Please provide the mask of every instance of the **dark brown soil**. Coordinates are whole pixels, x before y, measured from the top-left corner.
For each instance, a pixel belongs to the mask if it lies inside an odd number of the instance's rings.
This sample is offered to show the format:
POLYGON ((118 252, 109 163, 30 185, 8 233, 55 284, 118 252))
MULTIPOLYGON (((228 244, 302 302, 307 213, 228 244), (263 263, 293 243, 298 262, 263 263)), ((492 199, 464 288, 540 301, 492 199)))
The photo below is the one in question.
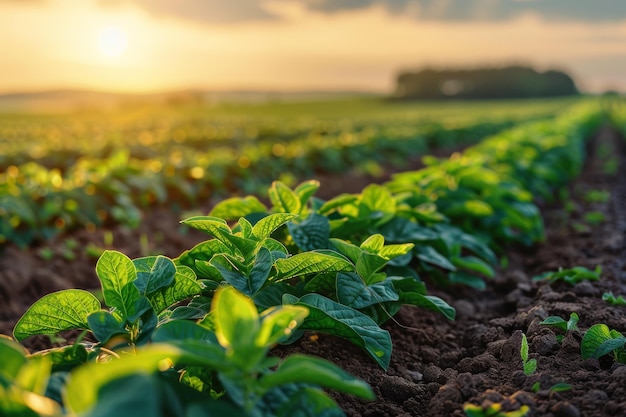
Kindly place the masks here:
MULTIPOLYGON (((582 332, 597 322, 626 332, 626 307, 612 307, 600 299, 605 291, 626 295, 626 147, 615 133, 606 127, 591 142, 588 162, 581 177, 569 187, 572 198, 567 211, 560 203, 543 207, 547 234, 546 242, 532 249, 512 249, 507 253, 508 267, 501 270, 484 292, 465 288, 435 288, 430 284, 430 292, 445 299, 457 309, 457 319, 452 322, 435 313, 406 306, 385 328, 390 331, 394 345, 391 364, 386 373, 359 349, 339 339, 323 335, 310 335, 295 345, 283 348, 281 354, 296 351, 325 357, 371 384, 377 396, 376 401, 368 402, 342 395, 333 394, 348 416, 463 416, 463 405, 468 402, 480 404, 484 401, 503 402, 512 410, 523 404, 530 406, 530 416, 626 416, 626 366, 614 364, 611 360, 581 359, 580 350, 581 332, 570 333, 559 343, 554 331, 538 323, 551 314, 567 318, 572 311, 578 313, 582 332), (584 282, 574 286, 533 282, 531 278, 541 272, 576 266, 593 268, 601 264, 603 271, 600 282, 584 282), (537 372, 529 376, 524 375, 519 353, 522 332, 529 338, 530 357, 538 360, 537 372), (617 172, 606 172, 606 155, 595 151, 602 146, 621 160, 617 172), (611 192, 608 203, 589 203, 584 198, 591 189, 611 192), (585 223, 584 214, 591 211, 602 212, 606 220, 596 225, 585 223), (571 390, 551 393, 549 388, 557 383, 571 384, 571 390)), ((94 270, 96 259, 74 249, 74 260, 64 258, 65 239, 57 239, 50 246, 55 256, 49 262, 40 255, 41 247, 23 251, 8 246, 0 257, 0 333, 10 333, 16 320, 34 300, 49 292, 66 288, 94 288, 99 286, 94 270)), ((161 208, 149 214, 139 230, 114 229, 112 247, 133 258, 154 252, 174 257, 204 239, 203 235, 183 230, 178 224, 179 216, 161 208)), ((352 174, 336 178, 322 178, 321 197, 328 197, 343 192, 357 192, 373 179, 352 174)), ((104 248, 105 233, 80 231, 71 236, 81 249, 91 243, 104 248)), ((417 161, 412 161, 410 169, 420 166, 417 161)))

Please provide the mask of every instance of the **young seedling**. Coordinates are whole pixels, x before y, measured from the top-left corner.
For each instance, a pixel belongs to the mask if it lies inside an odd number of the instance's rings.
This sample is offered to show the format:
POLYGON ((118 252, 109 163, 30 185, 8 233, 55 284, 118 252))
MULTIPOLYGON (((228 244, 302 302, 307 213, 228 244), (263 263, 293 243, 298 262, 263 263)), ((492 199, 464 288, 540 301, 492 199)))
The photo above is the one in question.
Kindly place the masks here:
POLYGON ((609 201, 610 197, 610 192, 605 190, 591 190, 586 193, 584 197, 585 201, 589 202, 590 203, 606 203, 609 201))
POLYGON ((581 342, 581 354, 584 359, 593 358, 597 359, 612 352, 615 362, 626 364, 626 337, 617 330, 611 329, 606 325, 601 323, 593 326, 587 330, 581 342))
MULTIPOLYGON (((556 384, 552 386, 548 389, 548 393, 551 394, 557 392, 564 392, 569 390, 573 387, 569 384, 561 382, 556 384)), ((531 388, 531 389, 533 393, 537 393, 541 391, 541 385, 539 381, 536 381, 531 388)))
MULTIPOLYGON (((540 323, 541 325, 545 325, 553 327, 558 329, 565 333, 578 330, 577 324, 579 320, 579 316, 575 313, 571 313, 569 318, 570 319, 566 321, 562 318, 558 316, 550 316, 540 323)), ((557 335, 557 339, 560 343, 563 339, 564 335, 557 335)))
POLYGON ((587 223, 593 226, 596 226, 606 221, 606 217, 603 212, 599 211, 591 211, 584 214, 584 218, 587 223))
POLYGON ((616 296, 611 292, 607 292, 602 295, 602 299, 608 303, 609 304, 615 306, 626 306, 626 298, 625 298, 621 295, 616 296))
POLYGON ((549 271, 533 277, 533 281, 547 281, 550 283, 554 283, 559 281, 563 281, 571 285, 575 285, 586 280, 593 281, 599 280, 602 270, 601 266, 597 266, 593 271, 581 266, 578 266, 568 269, 559 268, 559 271, 549 271))
POLYGON ((537 365, 537 359, 529 359, 528 355, 529 353, 529 348, 527 340, 526 335, 522 333, 522 338, 520 350, 520 356, 522 360, 524 374, 527 376, 532 375, 536 371, 537 365))

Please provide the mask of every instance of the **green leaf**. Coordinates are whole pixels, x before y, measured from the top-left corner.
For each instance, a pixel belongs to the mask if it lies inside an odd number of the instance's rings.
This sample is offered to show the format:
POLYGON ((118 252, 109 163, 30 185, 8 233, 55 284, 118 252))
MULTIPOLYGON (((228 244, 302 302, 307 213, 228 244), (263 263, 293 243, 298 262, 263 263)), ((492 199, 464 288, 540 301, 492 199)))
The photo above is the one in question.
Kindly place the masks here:
POLYGON ((262 240, 269 237, 273 232, 281 226, 297 217, 297 214, 285 213, 275 213, 277 214, 272 214, 258 221, 253 227, 252 232, 258 240, 262 240))
POLYGON ((175 341, 194 340, 199 342, 217 345, 218 343, 217 339, 214 333, 205 327, 194 322, 185 320, 173 320, 165 323, 158 327, 156 331, 153 333, 152 340, 154 343, 175 341))
POLYGON ((352 194, 340 194, 340 195, 330 200, 322 205, 318 210, 319 214, 326 214, 340 207, 354 203, 359 199, 358 195, 352 194))
POLYGON ((610 331, 607 325, 601 323, 593 326, 587 330, 581 342, 581 354, 583 359, 594 358, 600 358, 597 355, 598 350, 605 341, 613 339, 612 338, 610 331))
MULTIPOLYGON (((325 392, 318 388, 293 384, 289 386, 294 386, 295 392, 286 393, 283 397, 285 401, 277 404, 273 402, 276 406, 276 410, 275 417, 345 417, 345 415, 334 400, 328 396, 325 392)), ((270 395, 275 393, 275 391, 280 390, 284 391, 285 386, 282 385, 273 389, 270 395)), ((271 397, 270 402, 274 397, 271 397)))
POLYGON ((552 326, 557 328, 563 331, 567 331, 567 323, 565 320, 558 316, 549 316, 547 318, 538 324, 552 326))
POLYGON ((311 330, 323 332, 341 337, 364 349, 383 369, 388 369, 392 347, 390 335, 387 331, 382 329, 371 319, 359 311, 333 301, 319 294, 308 294, 298 300, 296 304, 309 309, 309 315, 300 328, 302 330, 311 330))
POLYGON ((528 376, 533 374, 536 370, 537 366, 537 360, 535 359, 531 359, 528 361, 523 363, 523 370, 524 374, 528 376))
POLYGON ((266 347, 256 346, 255 341, 261 328, 257 309, 251 299, 242 294, 232 287, 222 287, 217 290, 213 299, 212 308, 216 336, 220 344, 225 348, 233 361, 245 369, 249 369, 255 366, 265 353, 266 347))
POLYGON ((297 195, 300 200, 302 207, 305 207, 312 196, 316 193, 320 186, 320 182, 316 180, 308 180, 300 184, 294 189, 294 193, 297 195))
POLYGON ((256 345, 262 347, 271 347, 286 338, 290 336, 293 331, 301 324, 308 314, 308 309, 300 306, 286 305, 281 306, 271 307, 263 312, 261 316, 261 328, 259 332, 256 336, 256 345))
POLYGON ((259 201, 257 197, 251 196, 247 196, 242 198, 238 197, 229 198, 218 203, 211 211, 209 215, 213 217, 229 220, 233 220, 248 216, 248 215, 258 213, 266 213, 268 210, 266 206, 259 201))
POLYGON ((599 358, 609 353, 617 350, 623 347, 626 343, 626 337, 618 337, 614 338, 605 341, 598 347, 594 353, 594 357, 599 358))
POLYGON ((526 363, 528 360, 529 348, 527 340, 526 335, 522 333, 522 337, 520 351, 520 355, 523 362, 526 363))
POLYGON ((462 284, 474 288, 478 290, 483 290, 486 288, 486 284, 483 278, 479 276, 468 273, 464 271, 456 271, 448 273, 448 281, 452 284, 462 284))
POLYGON ((101 306, 99 300, 92 294, 83 290, 72 289, 59 291, 46 295, 34 303, 17 322, 13 332, 15 338, 19 341, 34 335, 54 335, 61 331, 73 329, 84 329, 88 328, 87 318, 90 313, 100 310, 101 306))
POLYGON ((377 254, 383 247, 385 242, 384 237, 380 234, 374 234, 361 243, 360 247, 361 249, 373 254, 377 254))
POLYGON ((337 298, 340 303, 356 309, 361 309, 376 304, 399 300, 399 296, 396 292, 391 279, 368 286, 357 274, 351 273, 337 273, 336 284, 337 298))
POLYGON ((183 353, 178 347, 154 344, 140 351, 136 356, 130 355, 104 363, 92 362, 77 368, 73 371, 67 383, 64 397, 66 406, 76 414, 85 413, 97 403, 98 393, 102 387, 111 382, 138 373, 153 373, 160 369, 165 370, 171 367, 172 362, 181 357, 183 353))
POLYGON ((10 381, 14 379, 18 374, 21 367, 27 363, 26 355, 27 353, 21 345, 8 338, 0 337, 0 357, 2 357, 2 366, 0 366, 0 381, 4 378, 10 381))
POLYGON ((269 197, 276 211, 286 213, 300 214, 302 208, 302 204, 298 196, 290 188, 280 181, 274 181, 268 191, 269 197))
POLYGON ((137 274, 137 278, 134 282, 141 295, 146 296, 171 285, 175 278, 176 271, 176 267, 172 260, 164 256, 153 256, 140 258, 133 260, 137 274))
POLYGON ((120 334, 126 334, 127 332, 123 323, 119 322, 110 312, 104 310, 100 310, 90 314, 87 318, 89 326, 94 335, 101 343, 105 343, 114 336, 120 334))
POLYGON ((407 219, 399 217, 395 217, 390 221, 378 229, 378 230, 384 237, 386 241, 393 242, 414 242, 436 240, 438 237, 437 233, 431 228, 421 226, 407 219))
POLYGON ((386 274, 375 274, 389 261, 384 258, 376 254, 369 253, 364 251, 360 254, 356 263, 356 271, 364 280, 367 285, 371 285, 385 278, 386 274))
POLYGON ((455 320, 456 310, 439 297, 426 295, 426 289, 424 283, 410 277, 390 277, 387 279, 392 281, 399 295, 399 301, 403 304, 413 305, 441 313, 450 320, 455 320))
POLYGON ((52 363, 50 357, 39 356, 35 357, 31 357, 21 368, 15 380, 16 385, 25 390, 38 395, 44 395, 51 371, 51 367, 52 363))
POLYGON ((375 398, 373 391, 367 383, 354 377, 332 363, 325 360, 310 356, 298 354, 293 354, 288 357, 281 363, 276 371, 266 375, 261 378, 260 383, 265 389, 291 383, 306 383, 354 395, 371 400, 375 398))
POLYGON ((415 247, 414 251, 416 252, 418 258, 422 261, 439 267, 451 271, 456 271, 456 267, 452 264, 450 260, 445 257, 431 246, 420 246, 415 247))
POLYGON ((278 259, 275 264, 277 270, 282 280, 314 273, 347 272, 354 271, 354 266, 348 261, 336 252, 328 251, 313 251, 309 252, 301 253, 288 258, 282 259, 278 259))
POLYGON ((141 415, 160 417, 162 413, 160 401, 162 393, 160 389, 160 381, 152 375, 147 375, 143 373, 138 373, 113 380, 102 386, 98 391, 98 400, 94 407, 89 411, 89 417, 107 417, 111 416, 122 417, 130 417, 141 415))
POLYGON ((410 253, 415 246, 415 244, 411 243, 404 244, 385 245, 377 254, 389 260, 395 259, 395 258, 403 256, 410 253))
POLYGON ((31 355, 31 357, 44 356, 49 358, 53 367, 57 370, 73 369, 78 365, 86 364, 89 360, 89 354, 84 344, 75 344, 73 345, 68 345, 37 352, 31 355))
POLYGON ((325 249, 329 247, 330 229, 330 223, 328 218, 324 216, 315 213, 311 213, 307 218, 302 221, 297 223, 291 222, 287 224, 287 227, 291 236, 298 247, 299 248, 304 251, 308 251, 318 249, 325 249))
POLYGON ((262 246, 257 253, 254 264, 250 272, 248 279, 248 284, 249 296, 255 295, 265 284, 268 278, 274 262, 274 260, 269 250, 262 246))
POLYGON ((202 285, 197 281, 196 276, 192 269, 186 266, 176 266, 176 272, 173 283, 169 286, 151 294, 148 298, 157 315, 161 313, 166 309, 185 299, 198 294, 202 291, 202 285))
POLYGON ((452 257, 451 262, 458 268, 468 270, 477 273, 481 274, 489 278, 493 278, 495 276, 495 272, 491 266, 482 260, 476 257, 472 256, 465 256, 463 257, 452 257))
POLYGON ((134 314, 134 303, 140 296, 139 291, 133 282, 137 277, 135 266, 130 259, 120 252, 107 250, 103 254, 99 259, 96 266, 96 272, 102 284, 104 298, 107 306, 116 308, 122 315, 125 318, 134 314))
POLYGON ((355 245, 344 240, 335 238, 331 238, 330 241, 335 248, 343 255, 350 259, 353 263, 357 264, 356 263, 363 250, 359 247, 355 245))
POLYGON ((389 190, 383 186, 375 184, 371 184, 364 189, 361 194, 361 200, 359 206, 360 210, 365 209, 366 214, 379 212, 387 214, 394 214, 396 211, 396 201, 389 190))

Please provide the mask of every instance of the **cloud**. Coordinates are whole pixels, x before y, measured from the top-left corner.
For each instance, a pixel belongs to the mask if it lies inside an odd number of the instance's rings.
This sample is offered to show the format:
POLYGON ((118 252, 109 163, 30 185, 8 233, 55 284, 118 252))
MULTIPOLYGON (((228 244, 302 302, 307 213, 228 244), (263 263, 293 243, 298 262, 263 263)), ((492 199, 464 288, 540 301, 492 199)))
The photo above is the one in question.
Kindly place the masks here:
POLYGON ((265 10, 261 5, 262 2, 257 0, 232 0, 228 1, 218 0, 186 0, 182 1, 162 0, 98 0, 98 4, 104 7, 110 7, 121 6, 127 4, 133 4, 155 15, 209 23, 235 23, 251 21, 268 20, 276 19, 276 16, 265 10))
POLYGON ((608 21, 614 21, 626 18, 626 2, 611 0, 456 0, 282 0, 286 1, 304 1, 310 9, 325 12, 337 12, 368 7, 374 5, 381 5, 393 13, 410 13, 416 18, 422 20, 468 21, 486 20, 491 21, 512 19, 526 13, 536 14, 548 20, 608 21))

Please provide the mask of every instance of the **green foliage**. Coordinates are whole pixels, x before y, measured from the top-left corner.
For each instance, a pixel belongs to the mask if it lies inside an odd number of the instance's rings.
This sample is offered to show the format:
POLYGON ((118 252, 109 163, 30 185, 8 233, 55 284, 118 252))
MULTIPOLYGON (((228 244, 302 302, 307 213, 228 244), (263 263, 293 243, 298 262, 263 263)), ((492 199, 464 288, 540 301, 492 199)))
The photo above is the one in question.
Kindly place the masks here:
POLYGON ((577 266, 572 268, 566 269, 561 268, 557 271, 549 271, 533 277, 533 280, 538 281, 547 281, 550 283, 554 283, 559 281, 563 281, 570 285, 575 285, 586 280, 591 281, 599 281, 602 270, 601 266, 597 266, 593 271, 585 267, 577 266))
POLYGON ((537 359, 529 359, 529 348, 527 340, 526 335, 522 333, 522 337, 520 349, 520 356, 523 364, 523 368, 524 374, 528 376, 533 374, 536 370, 537 364, 537 359))
MULTIPOLYGON (((147 110, 85 111, 58 115, 18 114, 0 118, 0 215, 0 243, 12 242, 24 247, 74 228, 92 228, 114 223, 135 227, 140 223, 143 209, 154 206, 182 209, 193 207, 209 198, 260 192, 275 178, 304 178, 320 172, 333 174, 376 167, 383 163, 406 164, 407 156, 421 155, 434 148, 471 143, 520 121, 550 116, 572 100, 557 100, 526 103, 475 103, 470 110, 457 104, 441 106, 413 104, 397 107, 377 98, 336 100, 327 102, 213 106, 189 105, 180 107, 152 106, 147 110)), ((260 210, 260 202, 249 200, 236 218, 260 210)))
POLYGON ((610 328, 604 324, 596 324, 587 330, 581 342, 581 354, 584 359, 591 358, 599 358, 612 352, 615 361, 619 363, 626 363, 626 338, 622 333, 610 328))
MULTIPOLYGON (((20 345, 5 337, 0 338, 0 353, 4 361, 0 373, 0 412, 8 416, 66 415, 104 416, 109 415, 132 416, 139 412, 148 413, 152 416, 193 415, 197 412, 249 416, 289 416, 301 406, 306 406, 306 416, 343 415, 337 405, 321 388, 331 389, 369 399, 373 398, 372 390, 366 383, 353 377, 328 361, 303 355, 291 355, 282 360, 267 356, 270 348, 290 337, 304 321, 310 311, 302 305, 279 305, 259 313, 253 301, 230 286, 222 286, 215 293, 211 306, 201 323, 171 318, 163 322, 150 336, 151 344, 131 350, 123 349, 116 354, 108 350, 79 343, 35 354, 29 357, 20 345), (63 392, 62 405, 43 396, 53 376, 61 385, 57 388, 63 392)), ((55 298, 36 303, 25 317, 49 322, 47 327, 40 331, 50 332, 74 326, 85 326, 85 317, 91 318, 89 310, 100 309, 99 303, 80 290, 69 290, 66 294, 54 293, 55 298), (55 300, 63 305, 52 313, 78 322, 53 326, 54 317, 47 315, 55 300), (71 314, 65 311, 84 306, 71 314)), ((117 253, 108 253, 100 266, 109 272, 108 283, 135 277, 127 282, 143 281, 136 290, 143 295, 164 289, 160 285, 166 281, 175 286, 174 279, 165 279, 172 263, 160 258, 139 260, 129 263, 117 253), (136 263, 135 275, 130 269, 136 263)))
POLYGON ((46 295, 34 303, 18 321, 14 329, 14 336, 18 341, 34 335, 43 335, 54 336, 63 331, 75 329, 91 331, 101 344, 105 344, 115 336, 119 336, 128 344, 133 345, 147 342, 152 332, 157 325, 157 316, 172 306, 188 297, 199 294, 202 288, 193 271, 184 266, 177 266, 169 259, 163 256, 155 256, 131 260, 120 252, 112 251, 105 251, 97 262, 96 271, 101 283, 103 298, 109 309, 103 309, 99 300, 87 291, 73 289, 60 291, 46 295))
POLYGON ((602 298, 605 301, 609 304, 615 306, 626 306, 626 298, 625 298, 621 295, 616 296, 611 292, 606 292, 608 293, 603 293, 602 298))
MULTIPOLYGON (((577 313, 571 313, 569 318, 567 321, 562 318, 558 316, 550 316, 541 322, 540 324, 550 326, 560 330, 560 331, 564 333, 578 330, 577 324, 579 320, 579 317, 577 313)), ((565 335, 557 335, 557 339, 560 343, 565 335)))

